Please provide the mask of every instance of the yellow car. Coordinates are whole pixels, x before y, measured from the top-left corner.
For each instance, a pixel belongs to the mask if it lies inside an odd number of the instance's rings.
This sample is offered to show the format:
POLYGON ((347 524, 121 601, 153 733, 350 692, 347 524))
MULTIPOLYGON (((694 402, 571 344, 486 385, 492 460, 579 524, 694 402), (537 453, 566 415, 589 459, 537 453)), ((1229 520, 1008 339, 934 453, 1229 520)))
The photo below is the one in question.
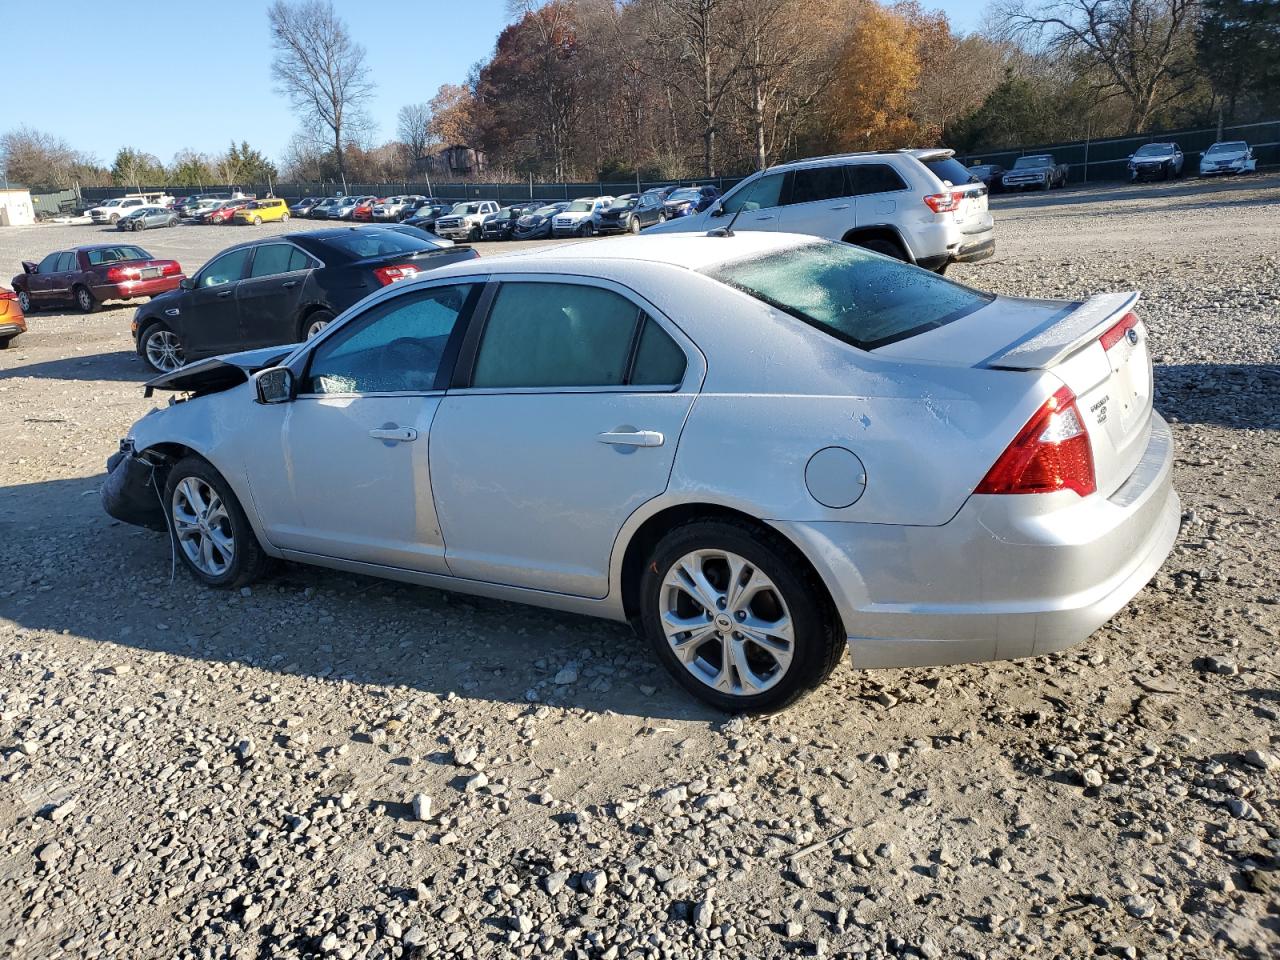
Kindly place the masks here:
POLYGON ((287 204, 283 199, 269 198, 254 201, 247 205, 235 211, 232 218, 233 222, 239 224, 250 223, 254 225, 258 225, 264 222, 277 221, 283 222, 289 220, 290 216, 287 204))

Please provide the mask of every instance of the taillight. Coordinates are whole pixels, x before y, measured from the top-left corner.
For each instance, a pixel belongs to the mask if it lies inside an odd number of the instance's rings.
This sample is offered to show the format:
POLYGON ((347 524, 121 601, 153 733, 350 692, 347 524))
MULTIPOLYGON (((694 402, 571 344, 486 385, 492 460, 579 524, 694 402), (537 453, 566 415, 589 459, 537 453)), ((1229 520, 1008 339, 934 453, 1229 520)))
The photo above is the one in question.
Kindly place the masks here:
POLYGON ((962 189, 949 192, 931 195, 926 195, 923 199, 925 203, 935 213, 954 212, 965 198, 965 193, 962 189))
POLYGON ((980 494, 1028 494, 1071 490, 1081 496, 1087 496, 1096 491, 1096 480, 1089 436, 1071 390, 1064 386, 1049 398, 1018 434, 973 492, 980 494))
POLYGON ((393 282, 413 277, 420 272, 419 268, 412 264, 399 264, 379 267, 374 269, 373 273, 382 286, 393 282))
POLYGON ((165 261, 161 264, 162 270, 162 276, 173 276, 181 273, 181 269, 180 264, 176 261, 170 260, 165 261))
POLYGON ((1104 350, 1109 350, 1115 345, 1124 339, 1129 330, 1134 329, 1140 320, 1135 313, 1131 312, 1124 316, 1121 320, 1101 335, 1100 342, 1104 350))
POLYGON ((8 290, 0 289, 0 300, 16 300, 16 294, 8 290))
POLYGON ((108 269, 106 273, 106 279, 111 282, 122 282, 137 279, 137 269, 133 268, 116 266, 108 269))

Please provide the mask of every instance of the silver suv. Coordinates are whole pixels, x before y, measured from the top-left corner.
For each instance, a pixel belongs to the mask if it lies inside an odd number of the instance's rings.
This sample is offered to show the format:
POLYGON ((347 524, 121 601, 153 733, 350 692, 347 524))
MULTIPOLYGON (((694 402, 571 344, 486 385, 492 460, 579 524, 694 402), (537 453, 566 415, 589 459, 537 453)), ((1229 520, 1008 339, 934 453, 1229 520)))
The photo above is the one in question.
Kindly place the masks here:
POLYGON ((749 177, 701 213, 655 226, 648 232, 690 232, 725 227, 733 219, 733 230, 760 230, 811 235, 851 243, 942 273, 950 263, 982 260, 994 255, 994 224, 988 209, 988 192, 947 149, 914 149, 825 156, 776 165, 749 177))

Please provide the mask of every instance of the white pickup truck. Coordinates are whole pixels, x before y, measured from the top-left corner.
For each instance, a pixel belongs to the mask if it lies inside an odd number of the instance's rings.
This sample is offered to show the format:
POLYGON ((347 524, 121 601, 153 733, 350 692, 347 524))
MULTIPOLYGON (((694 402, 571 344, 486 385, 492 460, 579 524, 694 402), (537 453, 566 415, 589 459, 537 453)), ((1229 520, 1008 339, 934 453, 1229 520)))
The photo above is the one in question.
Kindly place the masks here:
POLYGON ((481 235, 482 224, 487 217, 498 212, 500 208, 495 201, 465 201, 455 205, 452 211, 436 220, 434 230, 437 235, 454 240, 478 240, 481 235))
POLYGON ((160 192, 149 194, 136 194, 108 200, 99 206, 89 209, 88 214, 93 222, 115 224, 123 217, 144 206, 167 206, 173 202, 173 198, 160 192))

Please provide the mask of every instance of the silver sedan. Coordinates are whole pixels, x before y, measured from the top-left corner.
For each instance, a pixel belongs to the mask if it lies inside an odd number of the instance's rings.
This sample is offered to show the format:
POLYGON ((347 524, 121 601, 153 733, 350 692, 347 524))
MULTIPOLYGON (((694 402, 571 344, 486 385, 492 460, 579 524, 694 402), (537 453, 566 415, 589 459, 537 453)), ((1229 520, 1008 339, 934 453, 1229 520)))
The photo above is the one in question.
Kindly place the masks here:
POLYGON ((821 684, 847 650, 855 667, 931 665, 1048 654, 1084 639, 1140 591, 1169 553, 1180 523, 1170 428, 1152 407, 1152 368, 1134 294, 1105 294, 1081 303, 996 297, 852 246, 782 233, 623 238, 456 264, 385 288, 353 307, 308 343, 197 362, 150 383, 190 397, 140 419, 110 462, 103 502, 113 516, 168 532, 196 578, 216 588, 246 585, 278 558, 633 622, 677 680, 697 697, 729 711, 776 711, 821 684))

